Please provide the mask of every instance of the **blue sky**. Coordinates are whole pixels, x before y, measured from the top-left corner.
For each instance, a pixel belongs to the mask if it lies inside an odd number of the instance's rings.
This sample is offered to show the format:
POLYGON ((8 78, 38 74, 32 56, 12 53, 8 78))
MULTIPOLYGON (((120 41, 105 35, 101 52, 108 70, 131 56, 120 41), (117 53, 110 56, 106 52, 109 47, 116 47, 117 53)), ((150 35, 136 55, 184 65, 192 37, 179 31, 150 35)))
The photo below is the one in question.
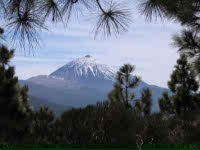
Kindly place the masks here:
POLYGON ((167 82, 178 57, 177 50, 170 45, 172 42, 171 38, 172 34, 179 32, 181 28, 178 25, 168 21, 154 21, 150 23, 145 21, 144 17, 135 13, 133 16, 133 22, 128 32, 116 37, 102 38, 104 37, 98 37, 94 40, 93 23, 82 20, 68 24, 67 28, 60 24, 55 25, 50 24, 48 25, 49 31, 44 31, 40 33, 42 39, 41 46, 34 50, 34 55, 26 55, 20 48, 16 48, 15 58, 13 59, 12 64, 16 66, 16 73, 20 79, 26 79, 33 76, 49 74, 63 65, 72 60, 89 54, 98 59, 102 62, 111 66, 120 66, 125 63, 130 63, 136 66, 136 74, 142 77, 145 82, 163 87, 167 87, 167 82))

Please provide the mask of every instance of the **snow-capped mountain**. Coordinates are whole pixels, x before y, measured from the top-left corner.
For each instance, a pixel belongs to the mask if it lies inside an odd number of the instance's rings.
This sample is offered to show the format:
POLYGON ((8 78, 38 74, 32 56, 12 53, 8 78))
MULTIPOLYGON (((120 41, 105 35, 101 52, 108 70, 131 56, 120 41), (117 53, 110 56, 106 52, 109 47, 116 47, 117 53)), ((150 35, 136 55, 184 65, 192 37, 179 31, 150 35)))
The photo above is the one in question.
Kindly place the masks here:
MULTIPOLYGON (((116 71, 110 67, 102 63, 89 55, 74 60, 68 63, 60 68, 49 75, 43 75, 37 76, 21 82, 21 84, 25 84, 29 86, 30 92, 31 95, 37 97, 41 99, 45 99, 49 101, 54 103, 76 107, 80 107, 85 106, 89 104, 94 104, 98 101, 102 101, 107 99, 108 92, 112 89, 115 79, 116 71)), ((142 81, 141 81, 139 85, 133 92, 135 92, 135 95, 139 97, 141 92, 143 88, 149 88, 152 90, 153 100, 154 98, 153 105, 153 110, 158 111, 159 109, 157 100, 159 96, 161 96, 162 92, 168 90, 157 86, 150 85, 142 81)))
POLYGON ((33 77, 27 80, 40 84, 46 84, 50 86, 57 86, 65 88, 72 88, 76 89, 78 88, 85 87, 97 89, 106 92, 112 88, 112 84, 115 79, 115 76, 116 72, 110 67, 102 63, 96 59, 89 55, 84 56, 86 57, 82 57, 74 60, 68 63, 52 73, 50 75, 46 76, 41 76, 33 77))
POLYGON ((104 80, 111 80, 113 81, 115 77, 115 71, 111 68, 104 64, 103 64, 91 56, 89 55, 86 56, 78 59, 77 59, 68 63, 51 74, 50 75, 50 76, 54 76, 60 78, 62 78, 66 80, 79 80, 77 81, 84 80, 97 80, 95 79, 104 80))

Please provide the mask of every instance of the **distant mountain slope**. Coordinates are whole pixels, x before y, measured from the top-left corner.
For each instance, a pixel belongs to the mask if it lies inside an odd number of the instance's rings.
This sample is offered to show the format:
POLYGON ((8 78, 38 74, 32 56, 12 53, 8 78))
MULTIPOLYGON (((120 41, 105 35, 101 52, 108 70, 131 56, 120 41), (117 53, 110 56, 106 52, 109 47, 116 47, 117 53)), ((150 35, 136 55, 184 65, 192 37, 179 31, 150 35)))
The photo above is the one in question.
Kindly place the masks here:
POLYGON ((62 113, 66 111, 71 109, 73 107, 67 106, 59 105, 55 103, 50 102, 46 100, 38 98, 34 96, 29 96, 30 99, 29 102, 34 108, 34 110, 37 110, 42 107, 47 107, 54 111, 57 117, 58 116, 62 114, 62 113))
POLYGON ((71 89, 60 87, 54 86, 56 87, 51 86, 47 86, 45 85, 39 84, 29 81, 25 81, 21 80, 20 83, 22 85, 28 85, 29 89, 29 94, 33 96, 37 97, 41 99, 47 100, 50 102, 67 106, 80 107, 86 106, 88 104, 96 104, 97 101, 101 101, 106 98, 106 94, 97 90, 88 88, 89 87, 84 87, 76 89, 71 89))
POLYGON ((75 60, 68 63, 54 72, 50 74, 50 77, 54 77, 57 78, 62 79, 70 83, 70 82, 74 82, 72 83, 75 84, 77 83, 77 86, 81 86, 86 87, 84 86, 97 89, 105 91, 103 92, 110 90, 110 89, 112 86, 112 82, 114 81, 116 72, 111 68, 90 56, 91 55, 87 55, 87 56, 81 58, 75 59, 75 60))
MULTIPOLYGON (((115 78, 116 72, 111 68, 88 55, 87 56, 73 60, 62 67, 55 71, 49 75, 42 75, 34 77, 24 81, 19 81, 23 85, 28 85, 30 90, 30 95, 43 99, 45 99, 53 103, 76 107, 81 107, 85 106, 89 104, 96 104, 97 101, 102 101, 107 99, 108 92, 112 89, 115 78)), ((141 81, 138 87, 134 91, 137 97, 140 97, 140 94, 143 88, 149 88, 152 90, 153 100, 153 111, 159 111, 158 102, 158 97, 160 97, 165 90, 171 92, 167 89, 145 83, 145 82, 141 81)))

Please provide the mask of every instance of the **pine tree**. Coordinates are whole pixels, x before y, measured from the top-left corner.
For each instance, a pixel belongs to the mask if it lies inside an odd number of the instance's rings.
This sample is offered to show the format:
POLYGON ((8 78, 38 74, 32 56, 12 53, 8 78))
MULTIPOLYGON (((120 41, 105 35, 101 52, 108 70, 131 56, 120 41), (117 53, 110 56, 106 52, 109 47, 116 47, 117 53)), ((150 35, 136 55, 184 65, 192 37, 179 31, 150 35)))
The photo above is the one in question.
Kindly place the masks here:
POLYGON ((47 107, 41 107, 39 110, 34 112, 32 116, 33 117, 31 130, 33 131, 30 131, 36 135, 34 136, 40 136, 44 138, 48 134, 51 132, 51 125, 55 119, 55 114, 47 107))
POLYGON ((175 113, 174 109, 173 111, 173 106, 171 100, 172 102, 172 97, 169 96, 168 92, 163 92, 162 97, 161 96, 158 100, 160 111, 162 113, 170 114, 171 113, 175 113))
POLYGON ((95 25, 95 37, 98 33, 102 33, 106 36, 113 35, 111 34, 117 35, 126 31, 130 25, 131 17, 131 12, 125 4, 126 3, 115 2, 111 1, 106 3, 102 0, 92 0, 94 1, 86 0, 0 0, 0 16, 2 20, 6 23, 5 30, 9 32, 9 37, 16 42, 19 42, 19 46, 25 48, 26 44, 32 48, 36 44, 38 44, 40 38, 39 33, 40 31, 47 30, 47 22, 68 24, 71 19, 73 20, 77 18, 96 14, 95 17, 92 17, 93 24, 95 25), (84 13, 85 15, 81 15, 84 13))
POLYGON ((141 112, 146 116, 151 114, 152 98, 152 93, 150 89, 148 88, 146 88, 142 90, 141 97, 138 101, 137 99, 136 105, 136 109, 137 109, 141 112))
POLYGON ((22 119, 26 116, 30 114, 31 110, 28 103, 28 87, 21 87, 18 82, 18 78, 15 75, 15 71, 14 67, 10 66, 9 63, 10 59, 12 58, 14 54, 14 50, 8 50, 8 48, 4 46, 0 46, 0 116, 6 117, 5 116, 15 119, 17 118, 22 119))
POLYGON ((200 20, 199 15, 200 9, 199 0, 165 0, 167 1, 159 0, 141 0, 140 3, 140 8, 141 12, 145 14, 145 15, 148 19, 152 19, 152 17, 158 17, 162 18, 173 19, 181 23, 181 25, 189 26, 194 28, 198 28, 200 27, 199 18, 200 20))
POLYGON ((176 112, 174 113, 180 114, 186 112, 190 112, 194 110, 195 106, 194 99, 197 93, 197 91, 199 87, 198 82, 196 81, 194 72, 191 68, 191 67, 188 63, 187 57, 185 55, 181 55, 180 57, 181 58, 177 60, 177 65, 175 65, 175 69, 172 74, 171 76, 171 80, 168 82, 168 86, 170 89, 174 94, 174 95, 169 98, 169 96, 165 93, 161 99, 159 101, 161 107, 161 111, 176 112))
POLYGON ((134 98, 133 89, 137 86, 140 81, 140 78, 136 76, 130 75, 134 72, 135 68, 136 67, 129 64, 126 64, 122 66, 117 73, 116 78, 116 82, 115 82, 113 90, 110 92, 108 96, 110 101, 113 102, 120 102, 124 104, 127 108, 131 106, 130 103, 134 98))
POLYGON ((182 26, 187 28, 182 30, 181 34, 175 34, 173 37, 173 45, 178 48, 178 51, 182 54, 186 54, 194 63, 194 67, 196 70, 198 75, 200 73, 200 69, 199 65, 200 59, 200 18, 199 14, 200 12, 200 5, 199 0, 142 0, 140 5, 141 7, 142 13, 144 13, 147 18, 152 19, 153 16, 162 18, 166 18, 171 20, 175 20, 179 22, 182 26))

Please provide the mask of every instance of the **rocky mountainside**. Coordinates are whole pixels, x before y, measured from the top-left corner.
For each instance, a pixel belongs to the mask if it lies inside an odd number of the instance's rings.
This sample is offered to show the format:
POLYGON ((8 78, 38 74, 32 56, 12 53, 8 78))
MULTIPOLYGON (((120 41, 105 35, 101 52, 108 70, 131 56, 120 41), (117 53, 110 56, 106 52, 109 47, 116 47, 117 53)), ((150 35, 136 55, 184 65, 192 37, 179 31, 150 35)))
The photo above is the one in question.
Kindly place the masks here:
MULTIPOLYGON (((87 56, 73 60, 60 68, 49 75, 43 75, 37 76, 21 82, 21 84, 29 86, 31 95, 37 97, 41 99, 45 99, 53 103, 60 104, 68 106, 79 107, 85 106, 89 104, 94 104, 98 101, 106 100, 108 92, 111 90, 115 79, 116 71, 110 67, 102 63, 91 56, 87 54, 87 56)), ((149 88, 152 90, 153 100, 154 98, 153 105, 153 111, 159 111, 157 99, 161 96, 162 92, 168 90, 157 86, 151 85, 141 81, 138 87, 134 91, 139 98, 140 93, 143 88, 149 88)))

